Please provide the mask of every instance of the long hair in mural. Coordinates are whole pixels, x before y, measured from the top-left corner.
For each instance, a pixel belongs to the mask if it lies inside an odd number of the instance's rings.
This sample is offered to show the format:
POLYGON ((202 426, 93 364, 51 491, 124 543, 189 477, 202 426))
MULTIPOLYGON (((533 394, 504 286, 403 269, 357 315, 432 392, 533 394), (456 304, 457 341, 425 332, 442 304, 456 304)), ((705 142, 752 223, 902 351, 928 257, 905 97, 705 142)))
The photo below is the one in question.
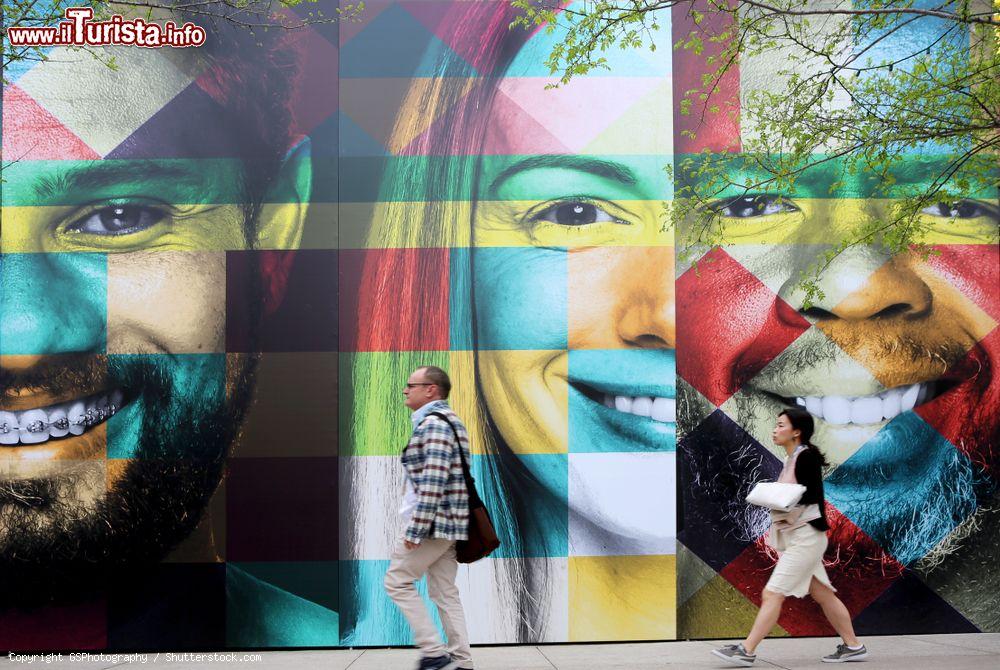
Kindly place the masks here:
MULTIPOLYGON (((673 638, 675 529, 673 249, 661 215, 670 190, 663 171, 671 157, 669 51, 650 58, 624 53, 605 76, 585 77, 562 90, 545 90, 549 77, 540 64, 552 37, 509 30, 512 9, 504 2, 390 4, 342 48, 342 109, 356 137, 377 136, 385 164, 376 202, 361 207, 364 232, 347 232, 342 218, 342 277, 355 276, 358 292, 341 303, 342 350, 353 397, 345 408, 342 454, 342 634, 345 644, 407 643, 405 622, 379 588, 395 534, 395 493, 403 485, 397 457, 409 426, 399 404, 399 381, 424 361, 451 369, 459 413, 471 421, 477 475, 504 536, 499 556, 475 565, 461 580, 473 642, 673 638), (388 61, 388 54, 351 48, 379 29, 427 35, 426 46, 416 58, 388 61), (392 124, 379 127, 366 111, 383 105, 396 111, 392 124)), ((341 170, 345 175, 368 158, 343 156, 341 170)), ((364 198, 344 188, 341 202, 364 198)))
MULTIPOLYGON (((937 254, 889 256, 874 245, 850 250, 823 271, 821 300, 804 303, 799 274, 833 243, 832 231, 891 204, 864 175, 846 180, 835 160, 801 180, 797 192, 723 193, 713 205, 725 225, 727 244, 678 263, 668 214, 682 167, 705 151, 729 156, 734 183, 755 175, 738 115, 682 115, 679 102, 705 74, 706 56, 674 48, 694 26, 682 10, 661 19, 656 52, 615 51, 603 68, 552 90, 544 60, 559 32, 511 30, 514 11, 505 0, 374 0, 356 21, 255 34, 220 25, 200 49, 109 48, 117 67, 64 47, 4 71, 0 242, 0 646, 12 649, 117 649, 405 645, 413 640, 383 588, 404 480, 399 457, 411 430, 401 389, 417 365, 440 365, 453 379, 452 405, 470 429, 475 477, 504 544, 497 553, 458 572, 473 644, 701 638, 745 635, 776 557, 763 543, 768 517, 742 501, 754 483, 781 470, 769 432, 782 408, 803 405, 817 421, 815 440, 831 464, 824 480, 831 528, 826 570, 862 634, 999 630, 997 561, 998 278, 997 194, 927 209, 937 254)), ((732 109, 777 67, 765 57, 743 61, 719 86, 732 109)), ((790 635, 827 635, 809 600, 801 600, 778 623, 790 635)), ((915 155, 896 178, 914 185, 937 159, 931 150, 915 155)))

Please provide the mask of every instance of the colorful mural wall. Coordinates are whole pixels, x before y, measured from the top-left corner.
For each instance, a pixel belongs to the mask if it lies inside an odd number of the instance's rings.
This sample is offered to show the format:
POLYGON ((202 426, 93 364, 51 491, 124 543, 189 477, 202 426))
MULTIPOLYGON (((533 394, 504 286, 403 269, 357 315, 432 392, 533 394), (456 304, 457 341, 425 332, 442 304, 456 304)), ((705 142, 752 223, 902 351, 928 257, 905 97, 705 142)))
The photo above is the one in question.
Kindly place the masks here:
MULTIPOLYGON (((811 192, 750 194, 722 202, 731 245, 704 251, 698 266, 675 260, 674 233, 665 220, 674 190, 665 168, 705 149, 732 152, 737 175, 742 130, 735 119, 695 128, 676 103, 701 79, 705 58, 668 47, 691 30, 683 15, 662 18, 655 52, 615 52, 601 69, 554 90, 542 61, 558 35, 508 29, 514 13, 504 0, 376 0, 354 21, 251 36, 234 28, 211 34, 202 49, 113 48, 116 69, 84 53, 54 47, 48 61, 5 68, 0 283, 0 645, 9 649, 183 649, 410 644, 406 623, 382 591, 403 483, 398 457, 410 430, 401 390, 413 367, 430 363, 450 370, 453 406, 472 432, 474 473, 503 538, 500 552, 458 574, 473 643, 701 638, 745 635, 773 560, 761 540, 767 520, 741 501, 753 482, 781 468, 769 431, 781 406, 802 403, 818 420, 817 442, 834 465, 825 481, 833 526, 827 568, 860 633, 998 631, 997 545, 998 337, 1000 265, 995 194, 966 202, 959 221, 934 228, 939 253, 926 260, 867 248, 844 255, 823 276, 825 299, 806 309, 796 288, 799 272, 829 245, 828 229, 885 204, 856 183, 830 193, 834 174, 816 175, 811 192)), ((827 635, 812 601, 801 601, 778 624, 785 635, 827 635)), ((775 65, 745 62, 722 87, 733 105, 775 65)))
MULTIPOLYGON (((776 414, 789 404, 804 406, 817 420, 815 440, 830 462, 824 484, 831 527, 825 565, 860 634, 996 631, 998 581, 981 567, 996 559, 1000 527, 996 513, 999 385, 997 379, 1000 260, 997 247, 998 203, 995 188, 974 200, 936 204, 921 211, 934 253, 924 260, 916 252, 890 256, 876 246, 860 246, 841 255, 817 277, 821 297, 806 305, 800 274, 833 245, 837 234, 870 217, 885 217, 893 199, 932 178, 944 160, 944 149, 928 144, 897 169, 888 195, 870 174, 851 175, 835 159, 806 172, 795 192, 737 193, 719 203, 728 245, 707 251, 698 267, 679 267, 677 293, 679 420, 679 632, 686 637, 736 637, 749 628, 775 558, 762 541, 769 518, 742 500, 756 479, 777 477, 785 453, 770 442, 776 414)), ((675 132, 675 165, 704 149, 732 152, 732 181, 760 178, 738 151, 755 129, 721 122, 692 138, 675 132)), ((734 108, 753 90, 773 86, 783 53, 746 58, 724 86, 734 108)), ((814 601, 793 599, 778 622, 781 635, 834 635, 814 601)), ((927 22, 908 27, 867 55, 875 62, 918 44, 934 44, 942 24, 927 22)), ((674 62, 675 83, 693 89, 705 59, 687 55, 688 62, 674 62)), ((676 20, 675 36, 691 30, 676 20)), ((954 31, 946 39, 969 39, 954 31)))
POLYGON ((2 383, 0 486, 0 647, 17 649, 207 648, 338 644, 337 385, 336 73, 337 31, 304 30, 290 41, 278 31, 255 35, 222 26, 202 49, 51 48, 46 61, 23 60, 4 70, 0 295, 2 383))

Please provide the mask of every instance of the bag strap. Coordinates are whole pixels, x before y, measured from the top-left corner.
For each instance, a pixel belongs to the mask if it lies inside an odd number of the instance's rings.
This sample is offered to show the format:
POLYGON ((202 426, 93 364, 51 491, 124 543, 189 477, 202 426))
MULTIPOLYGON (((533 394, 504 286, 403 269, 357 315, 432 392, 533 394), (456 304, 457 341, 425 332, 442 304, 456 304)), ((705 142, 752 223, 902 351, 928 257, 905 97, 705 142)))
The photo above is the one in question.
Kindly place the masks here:
POLYGON ((470 502, 470 508, 477 506, 481 506, 482 502, 475 485, 475 481, 471 474, 470 468, 465 458, 461 440, 455 426, 445 414, 440 412, 430 412, 427 416, 435 416, 445 421, 450 427, 456 439, 456 445, 458 449, 463 470, 463 475, 466 484, 470 502))

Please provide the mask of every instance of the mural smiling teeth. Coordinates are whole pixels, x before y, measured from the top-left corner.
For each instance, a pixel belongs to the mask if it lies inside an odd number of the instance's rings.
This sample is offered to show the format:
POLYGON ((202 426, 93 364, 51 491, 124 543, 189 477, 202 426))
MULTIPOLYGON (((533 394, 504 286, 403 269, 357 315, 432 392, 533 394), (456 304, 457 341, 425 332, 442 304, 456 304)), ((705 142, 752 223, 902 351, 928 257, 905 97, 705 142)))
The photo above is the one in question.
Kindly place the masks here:
POLYGON ((870 424, 890 420, 901 413, 911 410, 915 407, 935 397, 935 385, 931 382, 924 382, 890 389, 882 393, 858 397, 840 396, 836 395, 796 397, 795 404, 804 407, 814 416, 834 425, 855 424, 870 424))
POLYGON ((675 398, 639 396, 616 396, 605 394, 604 399, 604 406, 621 412, 643 417, 648 417, 656 421, 666 423, 672 423, 676 421, 676 402, 675 398))

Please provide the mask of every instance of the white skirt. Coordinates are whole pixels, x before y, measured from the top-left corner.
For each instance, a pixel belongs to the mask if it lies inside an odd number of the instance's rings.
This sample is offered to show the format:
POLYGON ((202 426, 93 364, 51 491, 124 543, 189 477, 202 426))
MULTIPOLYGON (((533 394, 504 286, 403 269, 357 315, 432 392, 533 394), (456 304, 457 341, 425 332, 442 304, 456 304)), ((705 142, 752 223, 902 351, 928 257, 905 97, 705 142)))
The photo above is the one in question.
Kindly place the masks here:
POLYGON ((807 524, 792 530, 777 531, 778 537, 769 538, 780 552, 778 561, 765 587, 768 590, 788 596, 803 597, 808 594, 813 577, 834 591, 822 561, 828 542, 827 533, 807 524))

